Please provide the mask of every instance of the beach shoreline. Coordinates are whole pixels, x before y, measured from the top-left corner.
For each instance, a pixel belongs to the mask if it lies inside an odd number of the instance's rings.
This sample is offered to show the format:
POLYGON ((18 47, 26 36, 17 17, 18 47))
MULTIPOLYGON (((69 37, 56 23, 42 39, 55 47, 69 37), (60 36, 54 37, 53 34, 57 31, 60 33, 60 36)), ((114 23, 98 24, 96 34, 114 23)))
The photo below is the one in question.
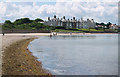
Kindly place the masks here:
MULTIPOLYGON (((48 36, 54 33, 57 33, 57 35, 71 35, 71 33, 64 33, 55 32, 51 33, 5 33, 5 35, 10 35, 11 37, 11 35, 24 36, 48 36)), ((97 34, 120 34, 118 33, 72 33, 72 35, 84 35, 97 34)), ((2 35, 1 33, 0 35, 2 35)))
MULTIPOLYGON (((20 41, 20 39, 13 42, 7 46, 6 46, 3 44, 4 45, 2 58, 2 73, 3 77, 5 75, 51 75, 48 71, 42 68, 42 63, 38 61, 37 62, 37 58, 33 56, 31 52, 29 51, 27 47, 30 42, 35 39, 37 38, 35 37, 23 37, 20 41)), ((18 35, 17 37, 15 36, 13 36, 16 37, 17 39, 18 35)))
MULTIPOLYGON (((6 53, 6 51, 11 51, 12 53, 12 50, 16 51, 16 50, 21 48, 22 47, 18 45, 21 45, 26 44, 24 48, 23 46, 23 50, 26 50, 24 51, 30 54, 22 57, 31 56, 31 57, 33 60, 31 61, 37 61, 37 63, 38 65, 42 67, 41 61, 39 64, 39 60, 38 62, 37 59, 37 58, 33 56, 31 52, 27 49, 28 44, 33 40, 39 37, 40 36, 48 36, 51 34, 49 33, 7 33, 7 35, 6 33, 3 37, 2 34, 0 34, 2 37, 1 38, 2 42, 1 46, 2 44, 2 50, 1 50, 3 54, 2 55, 2 60, 4 60, 0 62, 2 62, 6 61, 7 64, 7 60, 5 60, 9 58, 4 55, 6 55, 10 57, 14 56, 9 52, 6 53), (25 42, 28 41, 27 43, 25 42), (21 42, 22 41, 24 42, 21 42), (17 45, 19 46, 16 46, 17 45), (15 49, 16 48, 18 49, 15 49), (7 55, 8 54, 10 55, 7 55)), ((86 35, 95 34, 120 34, 118 33, 85 33, 85 36, 86 35)), ((4 73, 5 68, 4 70, 4 67, 8 68, 11 66, 8 67, 3 65, 5 65, 3 62, 2 66, 3 64, 2 68, 3 66, 2 70, 3 68, 2 75, 7 75, 12 73, 6 73, 8 72, 4 73)), ((70 33, 58 33, 58 35, 70 35, 70 33)), ((72 33, 72 35, 84 35, 84 34, 82 33, 72 33)), ((46 70, 45 70, 42 68, 40 69, 46 71, 45 74, 46 75, 51 74, 46 70)), ((25 73, 21 74, 23 75, 27 75, 28 73, 23 74, 25 73)), ((18 64, 19 65, 15 67, 22 66, 18 64)), ((19 73, 18 73, 14 75, 19 75, 19 73)), ((37 74, 33 74, 31 75, 35 75, 37 74)), ((24 65, 24 62, 23 63, 24 65)))

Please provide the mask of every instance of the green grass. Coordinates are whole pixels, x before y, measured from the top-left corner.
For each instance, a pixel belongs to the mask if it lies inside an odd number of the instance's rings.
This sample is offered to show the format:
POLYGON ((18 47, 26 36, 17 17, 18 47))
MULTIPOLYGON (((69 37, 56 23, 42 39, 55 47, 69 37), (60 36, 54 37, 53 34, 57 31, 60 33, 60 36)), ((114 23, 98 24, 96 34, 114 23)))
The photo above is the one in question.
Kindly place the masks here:
POLYGON ((78 29, 84 31, 89 31, 96 32, 105 31, 102 29, 98 29, 100 30, 94 29, 78 29))
POLYGON ((2 28, 2 25, 0 25, 0 28, 2 28))
POLYGON ((105 31, 114 32, 119 32, 119 28, 118 30, 114 29, 105 29, 105 31))
POLYGON ((88 32, 116 32, 117 30, 104 29, 98 29, 100 30, 94 29, 73 29, 69 30, 61 29, 56 29, 52 31, 57 32, 81 32, 82 33, 87 31, 88 32))
POLYGON ((58 29, 53 30, 56 32, 81 32, 82 34, 82 31, 80 31, 70 30, 58 29))
POLYGON ((99 31, 95 29, 94 29, 90 29, 90 31, 99 31))
POLYGON ((84 31, 89 31, 89 29, 78 29, 84 31))

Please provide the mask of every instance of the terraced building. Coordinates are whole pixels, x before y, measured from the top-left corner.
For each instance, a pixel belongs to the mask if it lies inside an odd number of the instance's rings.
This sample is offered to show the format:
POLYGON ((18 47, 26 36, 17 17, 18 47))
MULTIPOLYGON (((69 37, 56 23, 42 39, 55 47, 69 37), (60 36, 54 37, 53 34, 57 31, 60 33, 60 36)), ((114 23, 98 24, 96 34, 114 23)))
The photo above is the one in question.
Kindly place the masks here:
POLYGON ((83 28, 87 28, 85 29, 90 28, 95 28, 96 26, 96 24, 92 18, 91 20, 89 19, 85 20, 87 21, 83 20, 83 18, 77 20, 77 18, 76 20, 74 16, 73 19, 66 19, 64 15, 63 18, 59 19, 61 18, 56 18, 56 15, 54 15, 54 18, 50 19, 50 17, 48 17, 48 21, 45 21, 44 23, 45 25, 54 26, 64 26, 66 28, 79 28, 77 29, 83 28))

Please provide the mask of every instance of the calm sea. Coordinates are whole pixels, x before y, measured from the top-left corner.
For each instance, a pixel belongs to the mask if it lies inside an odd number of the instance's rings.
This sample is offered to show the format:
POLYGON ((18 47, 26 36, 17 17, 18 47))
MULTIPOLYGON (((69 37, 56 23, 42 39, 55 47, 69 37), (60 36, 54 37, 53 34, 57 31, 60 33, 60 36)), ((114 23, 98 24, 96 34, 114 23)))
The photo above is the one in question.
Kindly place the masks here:
POLYGON ((93 34, 89 35, 77 35, 59 36, 55 36, 51 38, 48 36, 42 36, 37 39, 33 40, 29 45, 28 47, 31 52, 32 52, 34 56, 38 57, 38 60, 42 62, 44 68, 48 70, 54 75, 117 75, 118 73, 118 35, 116 34, 93 34))

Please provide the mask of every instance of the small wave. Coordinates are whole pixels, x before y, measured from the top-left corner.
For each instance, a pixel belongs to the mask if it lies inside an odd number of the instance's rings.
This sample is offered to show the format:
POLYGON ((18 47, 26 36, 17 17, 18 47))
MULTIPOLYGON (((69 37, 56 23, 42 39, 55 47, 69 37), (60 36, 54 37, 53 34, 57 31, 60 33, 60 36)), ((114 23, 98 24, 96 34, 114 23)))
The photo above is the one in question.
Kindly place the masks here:
POLYGON ((59 64, 56 64, 56 66, 63 67, 71 67, 71 66, 59 64))
POLYGON ((51 70, 56 74, 64 74, 65 70, 53 69, 55 70, 51 70))
POLYGON ((44 68, 48 70, 54 75, 58 74, 59 75, 64 74, 65 70, 56 69, 48 68, 44 68))

